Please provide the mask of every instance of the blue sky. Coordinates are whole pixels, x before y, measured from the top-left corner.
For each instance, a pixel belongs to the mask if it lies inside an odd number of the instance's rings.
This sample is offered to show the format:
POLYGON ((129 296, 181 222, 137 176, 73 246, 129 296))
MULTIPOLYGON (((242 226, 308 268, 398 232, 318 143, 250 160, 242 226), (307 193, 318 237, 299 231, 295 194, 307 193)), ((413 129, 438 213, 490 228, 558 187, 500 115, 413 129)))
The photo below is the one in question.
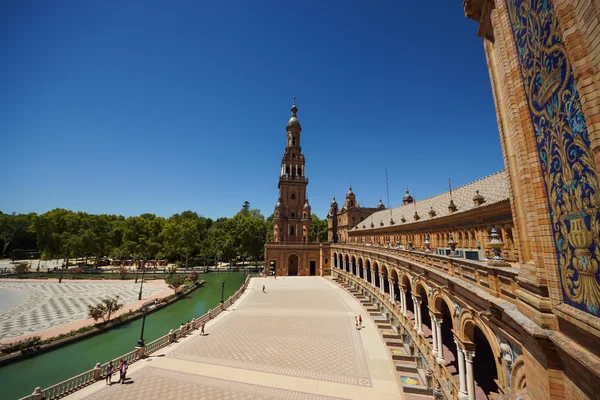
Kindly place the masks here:
POLYGON ((277 181, 285 143, 285 130, 294 91, 297 95, 303 152, 307 158, 308 192, 313 210, 323 219, 334 194, 341 200, 351 182, 359 202, 374 206, 382 195, 387 206, 384 170, 388 169, 391 204, 400 204, 406 185, 418 200, 447 190, 449 176, 456 187, 504 168, 482 40, 476 36, 477 24, 465 18, 460 0, 428 2, 301 1, 105 1, 5 1, 0 6, 0 128, 3 170, 0 194, 1 212, 42 212, 58 207, 90 212, 135 215, 146 212, 164 216, 190 209, 211 218, 234 215, 246 200, 269 216, 278 198, 277 181))

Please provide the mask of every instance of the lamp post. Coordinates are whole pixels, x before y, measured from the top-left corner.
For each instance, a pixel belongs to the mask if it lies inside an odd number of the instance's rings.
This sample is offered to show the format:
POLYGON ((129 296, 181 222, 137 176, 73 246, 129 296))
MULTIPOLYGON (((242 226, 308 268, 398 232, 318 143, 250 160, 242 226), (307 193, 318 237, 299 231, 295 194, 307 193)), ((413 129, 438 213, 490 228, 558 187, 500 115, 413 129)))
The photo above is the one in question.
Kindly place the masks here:
POLYGON ((146 306, 143 306, 141 310, 143 315, 141 331, 140 338, 138 341, 138 347, 143 347, 145 346, 144 339, 144 335, 145 321, 147 313, 147 311, 148 311, 146 306))
POLYGON ((142 299, 142 295, 143 285, 145 274, 145 260, 143 256, 141 261, 142 275, 142 279, 141 279, 139 295, 138 300, 140 300, 142 299))
POLYGON ((222 289, 221 298, 220 302, 223 303, 224 303, 224 290, 225 282, 226 281, 222 280, 222 289))
POLYGON ((66 249, 64 253, 65 255, 65 266, 61 268, 60 272, 59 283, 61 283, 62 282, 63 272, 66 266, 67 269, 68 267, 68 252, 66 249))

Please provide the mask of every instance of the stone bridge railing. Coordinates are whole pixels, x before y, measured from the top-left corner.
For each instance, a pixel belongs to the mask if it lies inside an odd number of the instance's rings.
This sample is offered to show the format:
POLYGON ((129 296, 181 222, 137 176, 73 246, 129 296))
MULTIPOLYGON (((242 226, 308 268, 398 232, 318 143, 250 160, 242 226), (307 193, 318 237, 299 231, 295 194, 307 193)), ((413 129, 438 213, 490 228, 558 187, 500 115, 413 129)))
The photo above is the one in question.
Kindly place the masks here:
MULTIPOLYGON (((199 328, 202 324, 214 318, 231 306, 244 292, 247 287, 251 277, 249 275, 246 280, 238 290, 223 303, 199 317, 192 320, 190 329, 186 331, 183 327, 171 331, 167 334, 145 345, 145 347, 137 347, 129 353, 112 360, 113 366, 118 364, 121 359, 126 360, 129 364, 133 363, 158 350, 174 342, 178 339, 185 336, 190 332, 199 328)), ((109 362, 103 364, 97 363, 94 368, 76 376, 56 384, 44 389, 37 387, 32 394, 19 399, 21 400, 51 400, 61 398, 85 387, 101 379, 105 376, 107 367, 109 362)))
POLYGON ((519 270, 510 266, 495 266, 482 261, 475 261, 462 258, 446 256, 418 251, 403 250, 386 247, 344 244, 332 244, 331 248, 332 258, 334 253, 341 251, 347 254, 375 259, 379 261, 386 260, 392 265, 399 266, 410 269, 414 266, 420 269, 417 273, 422 272, 426 274, 439 272, 462 280, 485 290, 494 296, 513 301, 517 296, 518 284, 516 280, 519 270))

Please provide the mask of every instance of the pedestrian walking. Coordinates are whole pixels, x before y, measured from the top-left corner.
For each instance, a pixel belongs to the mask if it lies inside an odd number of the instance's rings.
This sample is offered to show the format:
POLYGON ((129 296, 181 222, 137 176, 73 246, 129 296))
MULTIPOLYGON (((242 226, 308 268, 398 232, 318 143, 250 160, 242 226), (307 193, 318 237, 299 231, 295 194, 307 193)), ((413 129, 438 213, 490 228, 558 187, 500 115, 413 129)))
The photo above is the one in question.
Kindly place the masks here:
POLYGON ((359 328, 362 328, 362 316, 360 315, 358 315, 358 320, 359 328))
POLYGON ((265 285, 263 285, 262 288, 262 292, 265 293, 265 285))
POLYGON ((355 316, 355 328, 357 329, 359 328, 358 317, 359 316, 355 316))
POLYGON ((123 379, 123 370, 124 360, 122 359, 120 359, 119 370, 119 381, 120 383, 123 379))
POLYGON ((106 371, 106 377, 105 381, 107 385, 112 385, 112 380, 113 366, 112 361, 110 361, 107 366, 106 371))
POLYGON ((125 383, 127 371, 128 367, 128 365, 127 361, 124 361, 123 365, 121 369, 122 373, 122 377, 121 384, 125 383))
POLYGON ((204 336, 205 334, 205 321, 203 321, 201 325, 201 335, 204 336))

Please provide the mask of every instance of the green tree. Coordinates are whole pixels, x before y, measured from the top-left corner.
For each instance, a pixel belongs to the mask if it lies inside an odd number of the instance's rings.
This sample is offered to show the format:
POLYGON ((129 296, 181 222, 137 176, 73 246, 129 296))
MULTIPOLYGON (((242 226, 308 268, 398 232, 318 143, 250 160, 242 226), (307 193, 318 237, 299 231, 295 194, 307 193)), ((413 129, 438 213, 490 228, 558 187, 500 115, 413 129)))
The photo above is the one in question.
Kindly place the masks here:
POLYGON ((6 214, 0 213, 0 239, 2 242, 2 252, 0 256, 4 256, 9 246, 14 242, 23 242, 26 238, 32 221, 35 217, 35 214, 6 214))
POLYGON ((167 220, 163 228, 160 236, 164 245, 164 251, 170 255, 177 255, 184 261, 186 269, 188 266, 189 259, 195 255, 199 249, 202 238, 206 235, 205 230, 205 223, 204 218, 200 217, 194 212, 188 211, 181 214, 175 214, 167 220))
POLYGON ((169 288, 173 289, 175 294, 178 294, 185 282, 185 276, 179 275, 175 275, 165 279, 165 283, 167 284, 169 288))
POLYGON ((111 297, 103 298, 97 305, 88 305, 88 315, 96 321, 102 319, 104 323, 110 322, 111 315, 120 309, 125 305, 119 301, 119 296, 115 297, 111 297))
POLYGON ((328 223, 327 219, 320 220, 316 214, 312 213, 311 216, 311 224, 309 234, 309 240, 312 242, 320 241, 318 242, 326 242, 328 237, 327 233, 328 227, 328 223))

